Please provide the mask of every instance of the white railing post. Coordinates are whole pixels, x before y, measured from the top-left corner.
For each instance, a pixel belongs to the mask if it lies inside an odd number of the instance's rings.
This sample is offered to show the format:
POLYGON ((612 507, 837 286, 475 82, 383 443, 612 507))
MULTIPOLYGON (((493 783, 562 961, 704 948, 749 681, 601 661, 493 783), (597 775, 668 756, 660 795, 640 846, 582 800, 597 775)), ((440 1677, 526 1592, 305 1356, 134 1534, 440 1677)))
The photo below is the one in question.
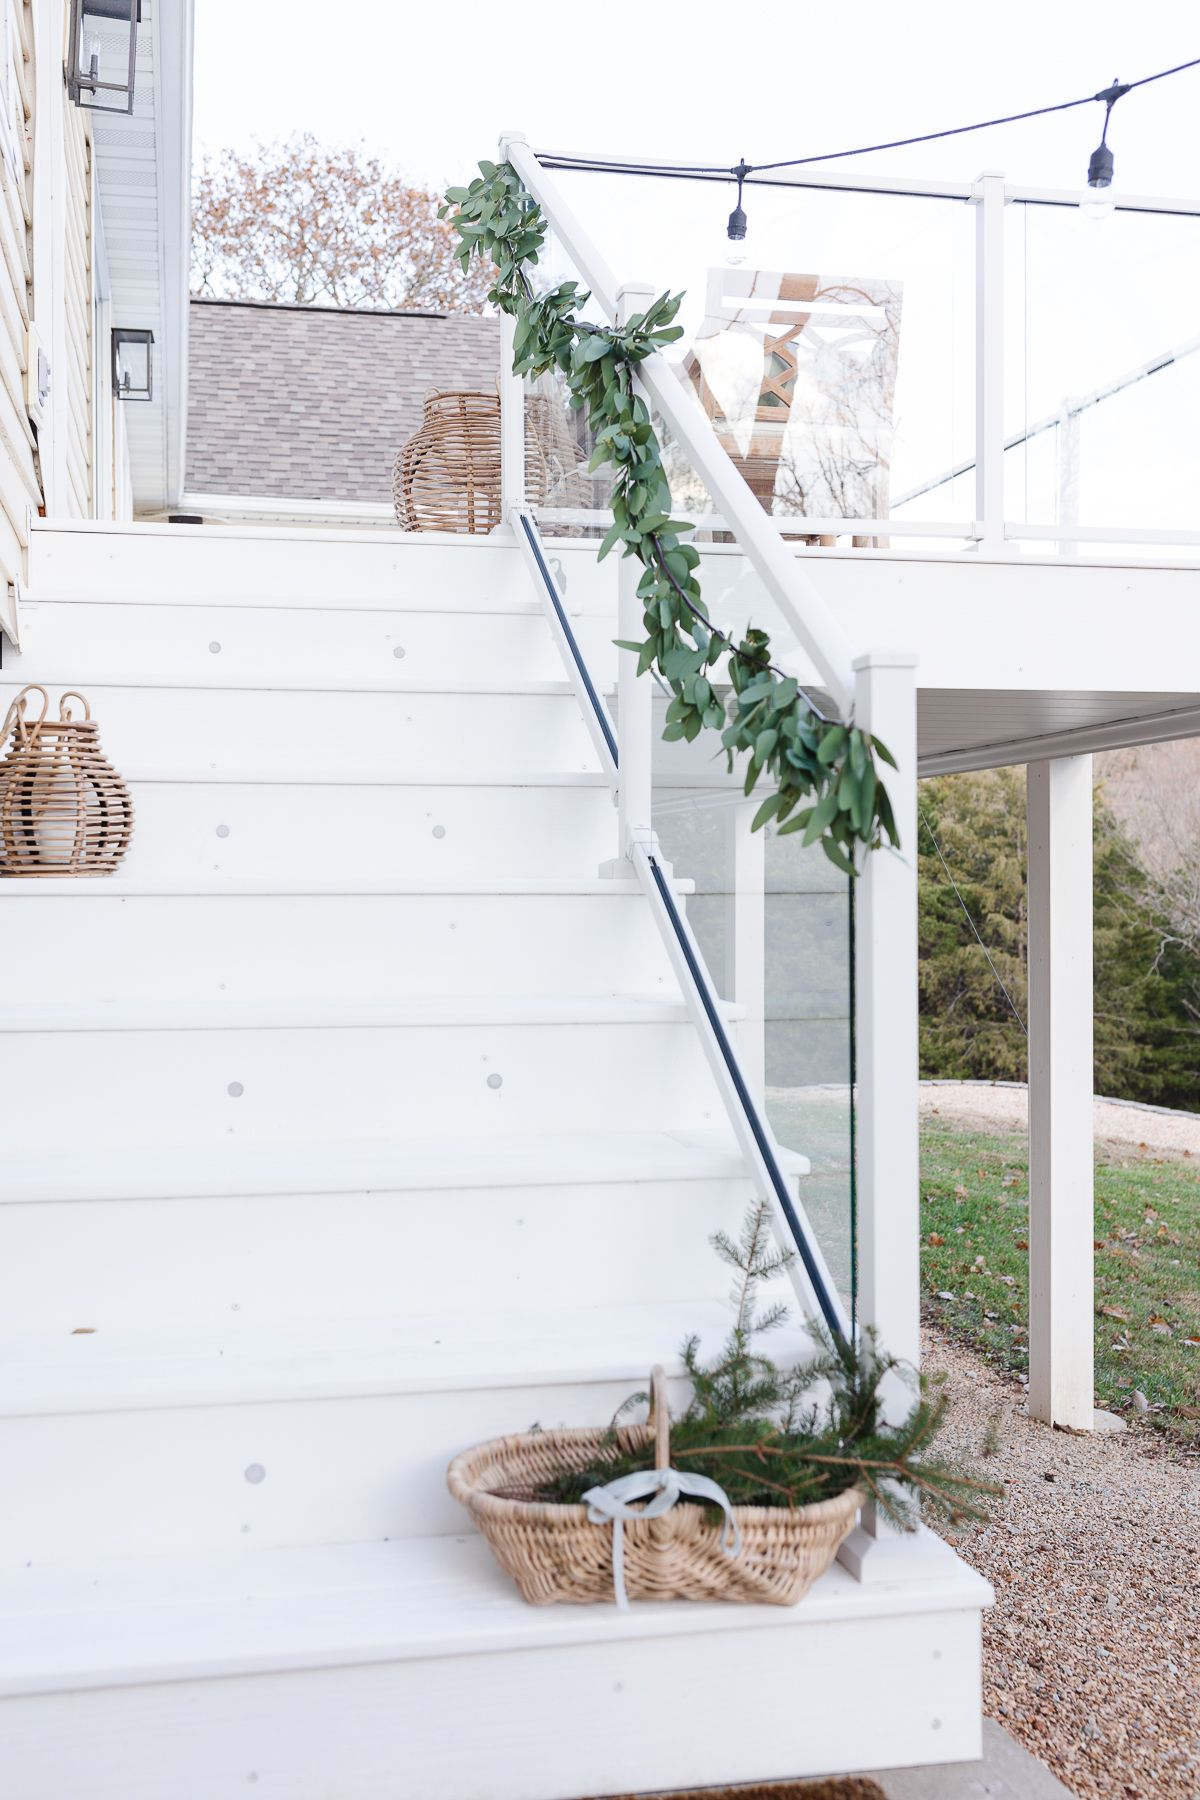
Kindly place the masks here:
MULTIPOLYGON (((515 319, 503 312, 500 316, 500 364, 499 375, 501 482, 501 530, 511 529, 513 511, 526 506, 525 425, 524 379, 513 374, 515 319)), ((522 135, 503 132, 498 143, 501 162, 507 160, 509 144, 527 142, 522 135)))
POLYGON ((998 549, 1004 546, 1004 386, 1005 184, 1003 174, 985 170, 974 185, 972 198, 976 207, 976 387, 975 538, 986 549, 998 549))
MULTIPOLYGON (((653 708, 654 684, 649 674, 638 677, 638 653, 618 649, 618 781, 619 857, 627 857, 632 843, 649 841, 652 833, 653 708)), ((618 602, 618 638, 634 642, 644 639, 643 604, 636 593, 643 567, 637 559, 621 557, 617 564, 618 602)), ((657 295, 649 285, 629 283, 619 288, 616 299, 616 323, 624 326, 633 315, 645 311, 657 295)))
MULTIPOLYGON (((1079 492, 1081 437, 1081 411, 1077 400, 1071 396, 1063 399, 1056 431, 1056 522, 1066 527, 1079 524, 1079 492)), ((1069 536, 1064 536, 1057 543, 1057 555, 1071 557, 1078 555, 1079 543, 1069 536)))
POLYGON ((513 352, 515 320, 507 314, 500 314, 500 369, 499 373, 501 480, 501 529, 511 529, 513 512, 526 504, 525 458, 524 381, 513 373, 513 352))
MULTIPOLYGON (((917 1084, 918 1078, 916 709, 915 658, 907 652, 875 652, 855 660, 857 725, 880 738, 898 762, 898 769, 881 766, 896 817, 900 850, 879 849, 865 857, 855 891, 857 1297, 858 1327, 874 1329, 883 1349, 912 1367, 919 1367, 919 1250, 920 1242, 917 1084)), ((841 1562, 863 1581, 887 1581, 923 1574, 946 1547, 924 1531, 915 1542, 892 1526, 870 1503, 840 1554, 841 1562)), ((885 1385, 882 1397, 886 1417, 904 1417, 915 1396, 898 1376, 885 1385)))
POLYGON ((751 824, 761 799, 756 794, 747 800, 741 799, 724 810, 726 838, 725 866, 729 871, 725 938, 727 965, 725 997, 734 1003, 740 1015, 734 1028, 739 1060, 755 1101, 762 1106, 765 1096, 766 944, 765 882, 766 878, 766 831, 751 832, 751 824))
MULTIPOLYGON (((857 684, 856 724, 881 739, 898 763, 897 769, 879 765, 896 815, 900 850, 881 849, 864 857, 855 892, 858 1277, 859 1323, 876 1330, 886 1351, 914 1365, 919 1361, 919 1202, 917 1099, 918 1063, 917 996, 917 843, 915 658, 907 652, 875 652, 855 661, 857 684)), ((893 1388, 888 1404, 903 1407, 905 1394, 893 1388)))

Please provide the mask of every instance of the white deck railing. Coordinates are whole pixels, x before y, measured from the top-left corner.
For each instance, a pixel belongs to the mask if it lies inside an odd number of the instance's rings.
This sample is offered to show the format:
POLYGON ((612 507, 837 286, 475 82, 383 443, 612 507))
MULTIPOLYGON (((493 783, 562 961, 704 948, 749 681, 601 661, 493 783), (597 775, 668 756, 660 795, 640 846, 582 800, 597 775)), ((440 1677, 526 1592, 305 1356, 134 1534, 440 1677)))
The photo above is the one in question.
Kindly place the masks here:
MULTIPOLYGON (((974 474, 974 514, 969 520, 923 521, 900 517, 860 519, 844 514, 803 521, 813 535, 946 539, 1008 555, 1019 542, 1058 542, 1069 556, 1081 545, 1200 548, 1200 529, 1076 522, 1065 519, 1026 522, 1005 517, 1005 457, 1062 417, 1069 425, 1096 399, 1108 398, 1130 383, 1129 373, 1106 382, 1092 394, 1064 401, 1063 410, 1017 432, 1006 431, 1004 416, 1006 327, 1011 323, 1005 227, 1005 211, 1012 207, 1078 209, 1081 190, 1010 184, 1001 173, 987 172, 970 183, 901 180, 805 170, 749 175, 746 186, 964 203, 975 207, 974 353, 975 399, 974 453, 920 481, 893 501, 891 511, 958 477, 974 474)), ((617 282, 556 189, 556 229, 603 309, 613 318, 617 298, 617 282)), ((1115 198, 1113 213, 1200 221, 1200 200, 1129 194, 1115 198)), ((547 171, 572 168, 573 158, 534 153, 521 139, 503 139, 501 145, 535 195, 552 177, 547 171)), ((1147 360, 1140 373, 1156 373, 1197 349, 1195 340, 1147 360)), ((613 172, 669 174, 669 164, 622 159, 607 166, 613 172)), ((728 174, 680 167, 673 178, 729 184, 728 174)), ((731 514, 729 524, 704 514, 703 528, 742 530, 731 514)), ((774 519, 782 532, 796 531, 796 520, 774 519)), ((1179 282, 1191 280, 1186 259, 1180 259, 1179 282)), ((658 371, 646 387, 659 402, 658 371)), ((678 406, 681 382, 667 391, 678 406)), ((555 517, 569 524, 577 519, 555 509, 555 517)), ((674 430, 673 411, 659 407, 674 430)), ((708 470, 696 465, 707 483, 708 470)))

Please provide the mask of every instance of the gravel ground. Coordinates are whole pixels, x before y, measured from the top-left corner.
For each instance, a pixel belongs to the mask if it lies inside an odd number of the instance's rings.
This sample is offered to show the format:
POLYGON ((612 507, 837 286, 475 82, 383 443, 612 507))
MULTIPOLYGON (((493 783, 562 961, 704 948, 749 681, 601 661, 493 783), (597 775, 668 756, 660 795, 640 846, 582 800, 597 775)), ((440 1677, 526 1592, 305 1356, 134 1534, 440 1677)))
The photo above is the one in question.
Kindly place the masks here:
POLYGON ((984 1708, 1076 1793, 1088 1800, 1197 1800, 1200 1791, 1200 1460, 1166 1452, 1148 1433, 1077 1438, 1028 1420, 1021 1387, 960 1346, 930 1332, 926 1339, 926 1368, 945 1372, 954 1406, 945 1449, 976 1453, 990 1420, 999 1414, 1001 1449, 983 1467, 1006 1487, 992 1523, 947 1534, 961 1554, 994 1584, 997 1599, 984 1621, 984 1708))
MULTIPOLYGON (((1141 1149, 1160 1155, 1200 1156, 1200 1115, 1098 1098, 1094 1102, 1094 1127, 1096 1143, 1122 1150, 1141 1149)), ((985 1129, 1027 1130, 1027 1093, 1024 1085, 1000 1085, 983 1082, 921 1082, 919 1108, 922 1117, 939 1116, 948 1123, 972 1125, 985 1129)))

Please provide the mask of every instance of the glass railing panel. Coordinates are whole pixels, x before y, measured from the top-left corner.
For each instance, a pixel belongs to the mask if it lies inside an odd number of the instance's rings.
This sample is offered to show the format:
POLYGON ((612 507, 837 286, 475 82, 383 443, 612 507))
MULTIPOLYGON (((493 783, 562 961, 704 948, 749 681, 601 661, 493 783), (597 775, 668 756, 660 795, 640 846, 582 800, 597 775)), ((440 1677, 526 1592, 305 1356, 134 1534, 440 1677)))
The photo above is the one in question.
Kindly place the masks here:
MULTIPOLYGON (((526 490, 543 538, 589 539, 602 537, 610 521, 607 509, 612 477, 606 468, 591 472, 587 467, 595 446, 595 436, 585 412, 572 409, 566 379, 555 369, 525 381, 526 461, 526 490)), ((555 233, 550 231, 537 265, 528 265, 526 273, 536 293, 545 292, 564 281, 574 281, 585 296, 587 285, 555 233)), ((579 307, 578 316, 592 324, 609 323, 594 301, 579 307)))
POLYGON ((1105 529, 1196 531, 1193 423, 1200 394, 1200 332, 1195 309, 1195 271, 1200 268, 1200 218, 1119 212, 1095 221, 1074 208, 1018 203, 1006 213, 1007 298, 1005 512, 1008 520, 1062 533, 1042 549, 1120 550, 1120 543, 1092 535, 1105 529), (1083 540, 1072 539, 1071 526, 1083 528, 1083 540))
MULTIPOLYGON (((763 783, 748 798, 743 794, 744 760, 730 774, 716 734, 707 731, 691 743, 663 739, 668 696, 660 692, 655 699, 652 824, 676 875, 694 885, 686 911, 716 988, 729 1011, 729 1027, 746 1076, 783 1153, 784 1168, 812 1228, 829 1273, 848 1311, 853 1309, 854 1277, 852 897, 849 880, 835 869, 817 845, 803 847, 800 836, 750 830, 753 814, 771 789, 763 783)), ((771 632, 777 666, 812 682, 813 673, 772 607, 750 563, 736 545, 701 545, 700 580, 712 623, 734 635, 752 623, 771 632)), ((718 692, 729 692, 723 670, 716 671, 718 692)))
MULTIPOLYGON (((724 234, 735 186, 664 178, 618 177, 557 171, 554 178, 614 267, 686 296, 678 320, 684 335, 665 355, 696 393, 718 437, 765 509, 799 540, 867 541, 870 531, 853 532, 854 520, 938 525, 960 540, 974 512, 974 478, 940 479, 972 453, 974 426, 974 212, 965 202, 763 186, 745 189, 749 229, 739 253, 724 234)), ((698 515, 710 504, 679 452, 668 443, 668 465, 677 504, 698 515)))

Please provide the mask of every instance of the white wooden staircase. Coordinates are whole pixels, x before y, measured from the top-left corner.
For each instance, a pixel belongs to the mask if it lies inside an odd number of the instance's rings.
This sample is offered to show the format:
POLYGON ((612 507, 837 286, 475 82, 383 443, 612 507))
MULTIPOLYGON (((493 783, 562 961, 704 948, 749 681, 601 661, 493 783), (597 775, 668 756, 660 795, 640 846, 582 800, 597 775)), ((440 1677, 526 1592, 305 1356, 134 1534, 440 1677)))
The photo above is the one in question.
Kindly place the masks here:
MULTIPOLYGON (((859 1581, 837 1566, 798 1610, 673 1606, 533 1610, 522 1604, 444 1490, 445 1464, 466 1443, 534 1423, 600 1422, 693 1327, 725 1328, 724 1278, 705 1240, 738 1219, 751 1188, 645 900, 634 883, 598 873, 615 848, 614 808, 539 604, 513 545, 206 528, 43 527, 35 535, 21 655, 5 649, 0 700, 28 680, 88 693, 109 757, 132 782, 137 830, 124 868, 108 880, 0 882, 5 957, 0 1020, 0 1794, 26 1800, 223 1800, 248 1793, 298 1800, 532 1800, 970 1756, 978 1752, 978 1612, 987 1591, 946 1553, 906 1580, 859 1581)), ((605 642, 611 622, 583 618, 578 628, 605 642)))

